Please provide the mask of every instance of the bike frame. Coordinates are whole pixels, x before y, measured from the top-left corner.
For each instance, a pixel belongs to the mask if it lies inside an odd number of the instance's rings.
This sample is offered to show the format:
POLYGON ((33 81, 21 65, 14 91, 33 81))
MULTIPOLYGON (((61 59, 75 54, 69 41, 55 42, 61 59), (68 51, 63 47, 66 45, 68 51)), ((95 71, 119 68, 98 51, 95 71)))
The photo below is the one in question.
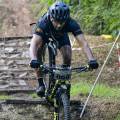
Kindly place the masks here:
MULTIPOLYGON (((55 76, 54 70, 62 70, 61 68, 57 67, 56 68, 56 63, 55 59, 57 54, 57 47, 55 43, 53 42, 55 41, 51 41, 47 44, 49 56, 49 66, 44 66, 46 65, 41 66, 41 67, 43 71, 43 73, 48 74, 49 74, 49 85, 46 92, 46 96, 45 96, 48 101, 48 102, 52 103, 52 104, 54 107, 54 120, 59 120, 59 111, 60 97, 62 93, 68 94, 67 95, 70 101, 70 87, 71 89, 70 79, 63 79, 65 80, 60 79, 56 79, 55 76)), ((74 72, 74 71, 77 72, 81 72, 86 70, 88 68, 86 67, 79 67, 75 68, 71 68, 71 71, 74 72)))
MULTIPOLYGON (((51 70, 53 69, 49 70, 48 75, 49 73, 49 85, 46 91, 46 96, 45 96, 48 101, 48 102, 52 103, 52 104, 54 107, 54 120, 59 120, 58 112, 59 102, 58 103, 59 99, 59 95, 60 96, 62 92, 67 93, 69 93, 70 89, 70 80, 64 80, 66 81, 60 80, 55 79, 53 70, 51 70), (49 93, 50 91, 50 95, 49 93)), ((45 46, 48 48, 49 60, 49 69, 51 66, 51 68, 55 66, 56 64, 57 47, 57 42, 55 41, 50 40, 50 42, 45 46)))

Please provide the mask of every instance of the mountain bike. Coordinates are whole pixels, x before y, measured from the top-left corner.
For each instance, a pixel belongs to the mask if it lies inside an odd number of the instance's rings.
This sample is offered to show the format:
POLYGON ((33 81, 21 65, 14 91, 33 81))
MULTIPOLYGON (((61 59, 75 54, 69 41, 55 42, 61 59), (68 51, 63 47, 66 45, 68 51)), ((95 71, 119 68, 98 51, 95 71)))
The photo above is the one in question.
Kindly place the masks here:
POLYGON ((88 66, 74 68, 68 67, 64 67, 61 65, 57 65, 56 62, 57 49, 57 45, 56 41, 52 40, 50 40, 44 47, 42 58, 43 65, 40 65, 40 69, 42 72, 44 77, 45 85, 46 88, 45 97, 48 103, 50 103, 54 108, 54 120, 70 120, 71 117, 70 112, 70 93, 71 83, 70 85, 71 74, 74 72, 78 72, 87 71, 89 69, 88 66))
MULTIPOLYGON (((40 68, 39 68, 42 73, 44 77, 46 91, 45 92, 45 98, 49 104, 50 103, 54 108, 54 111, 53 120, 69 120, 71 119, 70 110, 70 96, 71 82, 70 84, 71 75, 73 72, 77 72, 88 71, 89 69, 89 67, 87 66, 72 68, 68 67, 63 67, 62 65, 58 65, 56 64, 57 48, 58 44, 54 37, 51 39, 49 39, 49 43, 47 43, 44 45, 42 54, 41 59, 41 63, 43 63, 44 64, 40 65, 40 68)), ((30 26, 37 24, 35 23, 31 23, 30 26)), ((52 37, 52 34, 51 35, 52 37)))

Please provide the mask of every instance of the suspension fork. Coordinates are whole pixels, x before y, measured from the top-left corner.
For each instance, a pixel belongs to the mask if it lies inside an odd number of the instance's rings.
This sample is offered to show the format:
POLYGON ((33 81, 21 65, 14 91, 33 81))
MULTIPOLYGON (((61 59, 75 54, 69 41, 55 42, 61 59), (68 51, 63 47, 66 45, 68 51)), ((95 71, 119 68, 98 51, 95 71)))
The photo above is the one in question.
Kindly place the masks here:
MULTIPOLYGON (((48 44, 49 60, 49 66, 52 67, 54 67, 52 66, 56 64, 56 58, 55 60, 57 53, 57 48, 53 41, 50 41, 48 44)), ((53 86, 52 83, 54 80, 55 82, 54 78, 54 74, 50 73, 49 76, 49 88, 51 88, 53 86)), ((53 82, 53 84, 54 84, 54 83, 53 82)))

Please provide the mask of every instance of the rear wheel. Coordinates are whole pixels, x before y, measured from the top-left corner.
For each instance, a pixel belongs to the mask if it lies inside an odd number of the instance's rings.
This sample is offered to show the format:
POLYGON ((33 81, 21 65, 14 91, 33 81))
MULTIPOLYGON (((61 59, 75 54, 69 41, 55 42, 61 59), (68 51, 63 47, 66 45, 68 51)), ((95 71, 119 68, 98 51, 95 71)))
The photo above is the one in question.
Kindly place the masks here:
POLYGON ((59 120, 70 120, 70 101, 67 94, 65 93, 63 93, 60 98, 61 100, 61 102, 59 104, 59 109, 58 107, 59 114, 58 112, 59 120))

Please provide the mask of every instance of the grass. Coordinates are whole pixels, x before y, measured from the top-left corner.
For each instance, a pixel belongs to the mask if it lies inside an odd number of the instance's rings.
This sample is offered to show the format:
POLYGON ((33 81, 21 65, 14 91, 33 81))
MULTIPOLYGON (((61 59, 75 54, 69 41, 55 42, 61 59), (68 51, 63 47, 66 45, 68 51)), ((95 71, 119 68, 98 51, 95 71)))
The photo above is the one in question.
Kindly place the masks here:
MULTIPOLYGON (((120 88, 118 87, 111 87, 107 85, 101 84, 97 84, 95 87, 95 88, 93 92, 92 96, 96 97, 111 98, 120 98, 120 93, 119 95, 120 91, 120 88)), ((71 96, 76 96, 80 94, 87 95, 88 95, 88 94, 90 91, 93 85, 93 84, 85 82, 78 82, 80 83, 75 82, 75 84, 72 84, 71 92, 71 96)), ((33 93, 29 95, 33 98, 37 98, 39 97, 35 94, 37 93, 33 93)))
POLYGON ((120 114, 118 114, 118 116, 113 120, 120 120, 120 114))
MULTIPOLYGON (((116 87, 117 88, 113 87, 115 88, 112 87, 112 89, 110 86, 102 84, 97 84, 93 92, 92 96, 97 97, 112 98, 120 98, 120 94, 119 94, 120 92, 120 88, 116 87)), ((80 83, 76 83, 72 85, 71 92, 71 96, 76 96, 80 94, 85 95, 85 96, 88 95, 88 94, 90 91, 93 85, 94 84, 92 84, 85 82, 78 82, 80 83)), ((0 95, 0 100, 12 99, 11 98, 11 96, 5 95, 0 95)), ((29 95, 33 98, 37 98, 39 97, 35 94, 37 93, 33 93, 29 95)))
MULTIPOLYGON (((96 97, 103 97, 108 98, 109 97, 116 98, 120 98, 120 93, 119 95, 120 91, 120 88, 115 87, 117 88, 112 88, 106 85, 101 84, 97 84, 94 90, 92 95, 96 97)), ((73 85, 72 84, 71 95, 71 96, 75 96, 80 94, 80 93, 84 95, 88 95, 88 94, 90 91, 92 87, 92 84, 84 82, 79 82, 81 83, 77 83, 73 85)))
POLYGON ((11 98, 13 97, 6 95, 0 95, 0 100, 12 99, 11 98))
MULTIPOLYGON (((1 94, 3 95, 0 95, 0 100, 4 100, 11 99, 14 97, 4 94, 1 94)), ((39 98, 36 93, 30 93, 29 95, 34 99, 35 98, 39 98)))
POLYGON ((32 93, 29 95, 33 98, 39 98, 37 94, 36 93, 32 93))

